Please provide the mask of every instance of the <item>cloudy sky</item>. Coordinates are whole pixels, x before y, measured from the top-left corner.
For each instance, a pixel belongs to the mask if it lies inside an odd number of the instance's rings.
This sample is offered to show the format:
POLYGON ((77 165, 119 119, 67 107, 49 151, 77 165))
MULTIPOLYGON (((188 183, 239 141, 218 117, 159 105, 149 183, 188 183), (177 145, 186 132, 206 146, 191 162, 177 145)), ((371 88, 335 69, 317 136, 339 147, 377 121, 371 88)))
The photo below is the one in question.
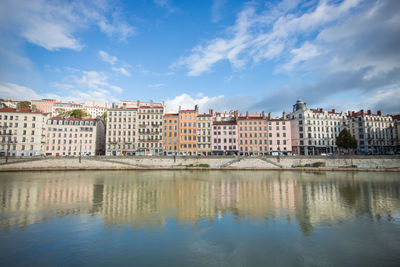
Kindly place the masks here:
POLYGON ((0 97, 22 100, 52 97, 60 100, 80 102, 91 100, 112 102, 121 99, 166 101, 169 111, 180 105, 189 108, 198 103, 203 111, 212 108, 223 111, 232 109, 273 112, 290 111, 296 100, 301 97, 311 107, 335 108, 339 110, 358 109, 381 109, 386 113, 400 113, 400 0, 320 0, 244 1, 210 0, 179 1, 175 0, 89 1, 1 0, 0 8, 0 97))

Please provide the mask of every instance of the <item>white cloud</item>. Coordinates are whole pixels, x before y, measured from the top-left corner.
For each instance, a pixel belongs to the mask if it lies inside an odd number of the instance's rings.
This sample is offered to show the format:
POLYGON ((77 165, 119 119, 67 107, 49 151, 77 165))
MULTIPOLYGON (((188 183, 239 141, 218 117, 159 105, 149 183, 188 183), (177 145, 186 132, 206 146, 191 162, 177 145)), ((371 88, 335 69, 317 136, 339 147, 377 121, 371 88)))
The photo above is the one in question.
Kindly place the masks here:
POLYGON ((124 21, 118 12, 114 2, 109 5, 107 0, 103 1, 93 1, 85 2, 76 0, 68 1, 21 0, 17 1, 9 0, 4 0, 0 6, 0 29, 4 34, 11 29, 14 29, 16 33, 30 43, 40 46, 50 51, 55 50, 64 49, 81 50, 84 46, 76 35, 78 31, 88 28, 92 25, 97 25, 101 31, 110 36, 114 36, 123 41, 134 33, 134 28, 124 21))
POLYGON ((156 84, 149 84, 148 87, 151 88, 157 88, 165 86, 165 84, 163 83, 160 83, 156 84))
POLYGON ((122 67, 114 67, 111 69, 122 74, 125 76, 130 77, 131 75, 131 74, 126 68, 122 67))
POLYGON ((122 93, 123 91, 123 89, 122 88, 118 86, 111 85, 108 87, 118 93, 122 93))
MULTIPOLYGON (((317 6, 303 13, 289 12, 298 5, 296 1, 285 1, 279 8, 271 10, 267 8, 261 14, 257 14, 255 7, 248 5, 243 11, 238 14, 235 24, 231 27, 227 29, 223 37, 217 37, 203 44, 198 45, 192 49, 189 55, 181 57, 172 67, 187 67, 189 76, 196 76, 208 71, 218 62, 224 60, 229 61, 234 68, 242 68, 250 60, 257 62, 267 59, 268 60, 284 56, 285 55, 291 58, 290 51, 296 51, 292 44, 296 42, 301 34, 309 34, 324 27, 330 23, 336 21, 345 16, 363 0, 345 0, 338 4, 334 3, 330 4, 326 1, 320 1, 317 6)), ((302 61, 301 57, 292 61, 293 66, 302 61)))
POLYGON ((118 60, 119 59, 115 56, 113 56, 102 50, 100 50, 99 53, 100 58, 105 62, 110 63, 108 64, 114 65, 118 60))
POLYGON ((224 95, 215 96, 209 97, 200 93, 193 97, 187 94, 183 94, 179 95, 172 99, 165 100, 166 108, 167 112, 174 112, 178 111, 180 105, 182 109, 193 109, 195 105, 199 105, 199 112, 208 112, 209 109, 213 109, 216 111, 224 111, 237 110, 246 111, 254 101, 254 98, 246 96, 225 97, 224 95))
POLYGON ((211 14, 212 18, 212 22, 215 23, 221 20, 222 16, 222 10, 225 5, 227 1, 225 0, 214 0, 212 1, 211 14))
POLYGON ((171 4, 170 0, 153 0, 154 4, 159 7, 161 8, 165 8, 168 12, 169 13, 174 13, 178 11, 179 9, 175 7, 171 4))
POLYGON ((39 99, 42 97, 30 88, 12 83, 8 83, 0 82, 0 94, 2 98, 6 99, 11 98, 9 99, 20 100, 24 100, 39 99))

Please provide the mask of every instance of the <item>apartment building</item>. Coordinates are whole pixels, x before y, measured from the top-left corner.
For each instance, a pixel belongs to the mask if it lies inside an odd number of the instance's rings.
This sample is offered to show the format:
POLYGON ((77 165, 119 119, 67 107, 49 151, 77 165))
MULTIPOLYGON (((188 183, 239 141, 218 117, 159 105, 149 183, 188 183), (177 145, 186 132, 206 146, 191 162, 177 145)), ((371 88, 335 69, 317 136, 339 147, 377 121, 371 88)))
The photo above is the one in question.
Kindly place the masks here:
POLYGON ((164 115, 164 129, 163 133, 164 139, 163 137, 164 146, 163 151, 164 149, 164 155, 178 155, 179 151, 179 114, 177 113, 169 113, 164 115))
POLYGON ((164 105, 160 103, 154 103, 150 100, 149 105, 139 105, 137 116, 138 126, 137 155, 163 155, 163 123, 164 105))
POLYGON ((284 112, 282 118, 271 118, 267 120, 268 128, 268 141, 269 149, 268 153, 273 155, 276 154, 291 155, 292 151, 291 122, 287 118, 284 112))
POLYGON ((138 146, 138 137, 137 126, 138 108, 119 108, 115 107, 107 110, 106 145, 106 155, 110 156, 129 155, 136 155, 137 150, 138 146))
POLYGON ((54 102, 52 108, 52 116, 57 116, 63 113, 63 112, 70 111, 77 109, 83 109, 83 105, 81 104, 76 103, 72 102, 64 103, 66 102, 54 102))
POLYGON ((197 155, 197 123, 198 107, 196 104, 195 109, 191 110, 182 110, 179 106, 179 155, 197 155))
POLYGON ((365 113, 363 109, 357 112, 349 111, 348 116, 350 132, 357 140, 358 145, 357 152, 363 154, 378 154, 395 153, 395 125, 391 115, 382 115, 382 113, 379 109, 375 115, 370 109, 365 113))
POLYGON ((38 111, 34 111, 27 109, 1 108, 0 111, 0 129, 1 135, 0 154, 5 155, 8 150, 8 155, 15 156, 36 156, 43 155, 45 140, 46 122, 50 115, 38 111))
POLYGON ((84 103, 82 108, 86 113, 90 115, 91 118, 100 118, 103 114, 107 112, 110 107, 110 104, 106 102, 101 102, 89 101, 84 103))
POLYGON ((85 156, 104 155, 104 142, 105 138, 104 133, 104 126, 101 120, 91 119, 68 118, 58 117, 52 117, 47 122, 47 134, 45 150, 45 154, 49 156, 78 156, 80 155, 85 156))
POLYGON ((238 132, 239 136, 239 155, 261 155, 268 154, 270 151, 268 139, 267 121, 264 112, 261 114, 250 114, 247 112, 245 116, 240 115, 237 119, 238 132))
POLYGON ((55 99, 42 99, 40 100, 32 100, 31 103, 31 108, 34 110, 41 111, 39 112, 45 113, 52 114, 53 110, 53 105, 58 101, 55 99))
POLYGON ((396 149, 395 151, 396 153, 400 153, 400 114, 398 115, 394 115, 392 116, 392 120, 394 123, 394 136, 396 149))
POLYGON ((216 155, 220 155, 227 154, 225 155, 234 154, 238 154, 239 152, 238 147, 239 149, 238 142, 238 129, 237 124, 235 120, 231 120, 229 121, 213 121, 212 130, 211 141, 212 149, 212 153, 216 155))
POLYGON ((309 155, 318 155, 324 153, 333 153, 337 151, 337 147, 335 143, 337 137, 342 129, 348 127, 347 116, 344 112, 338 114, 335 110, 329 111, 323 110, 322 108, 314 109, 308 109, 306 103, 299 99, 293 107, 293 112, 287 115, 289 120, 290 118, 291 128, 292 150, 294 154, 309 155))
POLYGON ((197 115, 197 151, 198 155, 207 156, 207 155, 211 155, 212 151, 212 147, 211 136, 212 128, 213 110, 210 110, 208 114, 206 113, 197 115))

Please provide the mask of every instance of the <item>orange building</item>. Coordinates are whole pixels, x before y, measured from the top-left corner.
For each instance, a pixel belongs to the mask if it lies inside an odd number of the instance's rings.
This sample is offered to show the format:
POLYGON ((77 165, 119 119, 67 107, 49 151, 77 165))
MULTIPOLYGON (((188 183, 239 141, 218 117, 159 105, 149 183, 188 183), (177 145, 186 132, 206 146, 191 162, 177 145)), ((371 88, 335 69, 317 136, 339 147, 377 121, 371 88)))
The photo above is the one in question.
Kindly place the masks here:
POLYGON ((196 105, 194 110, 182 110, 179 106, 179 136, 180 134, 179 143, 179 155, 197 155, 197 124, 198 106, 196 105))
POLYGON ((239 151, 240 155, 266 155, 269 151, 268 133, 267 120, 264 113, 260 114, 250 114, 249 115, 247 111, 246 116, 240 116, 237 118, 237 122, 239 130, 239 151))
POLYGON ((164 132, 163 130, 164 138, 164 155, 176 155, 178 154, 179 146, 179 114, 177 113, 170 113, 164 115, 164 132))

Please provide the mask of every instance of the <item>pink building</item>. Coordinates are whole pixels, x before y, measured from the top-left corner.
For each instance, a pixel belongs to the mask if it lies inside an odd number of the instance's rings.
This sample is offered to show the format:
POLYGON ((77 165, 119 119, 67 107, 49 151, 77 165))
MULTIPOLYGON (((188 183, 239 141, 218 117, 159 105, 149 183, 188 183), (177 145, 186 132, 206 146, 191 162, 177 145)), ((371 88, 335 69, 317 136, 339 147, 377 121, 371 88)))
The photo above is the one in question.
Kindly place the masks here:
POLYGON ((214 121, 212 127, 211 135, 211 139, 212 153, 221 155, 222 154, 238 154, 238 129, 236 121, 214 121))
POLYGON ((104 148, 105 136, 104 126, 101 120, 91 119, 63 118, 61 117, 52 117, 47 122, 47 137, 45 149, 46 151, 46 155, 53 156, 79 156, 80 154, 90 156, 101 154, 104 154, 104 148))
POLYGON ((58 101, 55 99, 42 99, 40 100, 32 100, 31 103, 31 107, 34 108, 35 106, 36 110, 46 113, 51 114, 53 110, 53 105, 58 101))
POLYGON ((291 125, 289 120, 286 120, 285 113, 283 118, 273 118, 268 120, 268 126, 269 152, 272 154, 279 153, 288 154, 292 154, 291 131, 291 125))

